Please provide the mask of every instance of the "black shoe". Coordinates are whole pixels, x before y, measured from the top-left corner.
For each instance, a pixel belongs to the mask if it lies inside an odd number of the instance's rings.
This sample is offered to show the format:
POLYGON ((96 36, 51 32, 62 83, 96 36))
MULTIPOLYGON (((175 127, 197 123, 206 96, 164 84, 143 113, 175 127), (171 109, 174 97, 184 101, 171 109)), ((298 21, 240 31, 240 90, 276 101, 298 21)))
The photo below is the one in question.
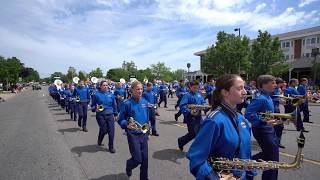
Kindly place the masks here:
POLYGON ((113 154, 116 152, 114 148, 109 148, 109 152, 113 154))
POLYGON ((78 125, 81 129, 81 122, 80 124, 78 120, 78 125))
POLYGON ((177 110, 177 106, 175 106, 175 110, 177 110))
POLYGON ((132 170, 128 168, 126 168, 126 173, 129 178, 132 174, 132 170))
POLYGON ((284 148, 286 147, 281 144, 277 145, 280 147, 278 148, 286 149, 284 148))
POLYGON ((154 114, 157 116, 160 116, 159 113, 154 114))
POLYGON ((169 108, 166 106, 164 106, 164 108, 169 108))
POLYGON ((158 136, 160 135, 156 132, 152 132, 151 136, 152 135, 154 136, 158 136))
POLYGON ((302 121, 305 123, 314 123, 311 121, 302 121))
POLYGON ((183 147, 180 143, 179 138, 178 141, 178 147, 180 151, 183 151, 183 147))
POLYGON ((88 129, 87 128, 83 128, 83 130, 84 132, 88 132, 88 129))
POLYGON ((178 115, 176 114, 173 116, 175 117, 175 121, 178 121, 178 115))
POLYGON ((308 133, 309 131, 303 129, 302 132, 308 133))
POLYGON ((102 144, 102 142, 97 141, 98 146, 104 146, 104 144, 102 144))

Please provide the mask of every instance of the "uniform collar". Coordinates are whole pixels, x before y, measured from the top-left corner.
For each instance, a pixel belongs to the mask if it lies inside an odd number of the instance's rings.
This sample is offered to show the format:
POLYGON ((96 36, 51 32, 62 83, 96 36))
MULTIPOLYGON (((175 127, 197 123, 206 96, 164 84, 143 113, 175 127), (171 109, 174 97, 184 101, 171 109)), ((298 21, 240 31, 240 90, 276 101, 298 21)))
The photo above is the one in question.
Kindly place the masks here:
POLYGON ((222 101, 221 104, 222 109, 228 114, 232 117, 235 118, 237 115, 237 111, 236 110, 231 108, 230 105, 229 106, 226 102, 222 101))

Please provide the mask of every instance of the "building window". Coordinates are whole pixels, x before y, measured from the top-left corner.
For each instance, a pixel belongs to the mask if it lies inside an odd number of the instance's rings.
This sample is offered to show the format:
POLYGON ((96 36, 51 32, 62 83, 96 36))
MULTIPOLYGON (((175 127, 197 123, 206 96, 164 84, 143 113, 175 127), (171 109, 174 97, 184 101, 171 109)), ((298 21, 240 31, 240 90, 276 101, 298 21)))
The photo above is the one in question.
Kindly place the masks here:
POLYGON ((285 42, 282 42, 282 48, 285 48, 285 42))
POLYGON ((291 41, 291 47, 293 47, 293 41, 291 41))
POLYGON ((320 41, 319 43, 320 37, 317 37, 317 42, 319 45, 320 41))
POLYGON ((316 42, 316 38, 311 38, 311 44, 315 44, 316 42))
POLYGON ((295 56, 291 55, 291 59, 294 59, 294 57, 295 56))
POLYGON ((306 44, 309 45, 307 44, 311 44, 311 39, 307 39, 307 40, 306 44))
POLYGON ((286 47, 290 47, 290 42, 286 42, 286 47))
POLYGON ((305 44, 305 40, 303 38, 303 47, 305 44))

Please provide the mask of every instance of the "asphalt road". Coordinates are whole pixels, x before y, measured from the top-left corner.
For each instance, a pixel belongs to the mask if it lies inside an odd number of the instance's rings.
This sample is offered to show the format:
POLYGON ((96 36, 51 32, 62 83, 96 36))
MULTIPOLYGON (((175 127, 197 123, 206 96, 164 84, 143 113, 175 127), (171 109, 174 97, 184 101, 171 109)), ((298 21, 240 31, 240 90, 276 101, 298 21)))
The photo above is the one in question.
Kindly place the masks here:
MULTIPOLYGON (((130 156, 126 137, 121 129, 116 124, 115 146, 116 154, 112 154, 108 152, 107 146, 100 147, 96 145, 98 130, 98 126, 96 122, 94 113, 88 112, 88 132, 80 131, 77 125, 74 121, 70 120, 68 115, 48 96, 46 90, 36 91, 28 90, 0 104, 0 180, 23 179, 59 179, 124 180, 128 179, 125 173, 125 162, 130 156)), ((182 115, 180 118, 180 123, 176 123, 172 115, 177 112, 173 109, 177 98, 170 98, 167 109, 159 108, 158 127, 159 137, 150 136, 149 145, 149 178, 152 180, 173 180, 177 179, 186 180, 193 179, 188 169, 188 161, 185 157, 185 153, 181 152, 177 149, 177 138, 185 134, 186 130, 185 125, 181 123, 182 115)), ((305 124, 306 129, 310 130, 310 133, 306 133, 306 142, 304 150, 305 159, 301 168, 297 170, 280 171, 279 175, 279 179, 293 179, 300 180, 304 179, 317 180, 320 176, 320 155, 319 151, 320 147, 320 106, 310 106, 311 114, 311 121, 316 122, 313 124, 305 124)), ((296 138, 299 134, 291 124, 285 128, 282 142, 286 147, 286 149, 281 149, 281 153, 280 157, 282 162, 292 162, 297 150, 296 138)), ((139 168, 135 168, 130 179, 134 180, 139 179, 139 168)), ((258 146, 253 146, 253 154, 259 150, 258 146)), ((107 145, 107 137, 103 143, 107 145)), ((256 179, 261 179, 259 175, 256 179)), ((188 149, 189 145, 184 148, 188 149)), ((252 144, 256 144, 254 140, 252 144)))

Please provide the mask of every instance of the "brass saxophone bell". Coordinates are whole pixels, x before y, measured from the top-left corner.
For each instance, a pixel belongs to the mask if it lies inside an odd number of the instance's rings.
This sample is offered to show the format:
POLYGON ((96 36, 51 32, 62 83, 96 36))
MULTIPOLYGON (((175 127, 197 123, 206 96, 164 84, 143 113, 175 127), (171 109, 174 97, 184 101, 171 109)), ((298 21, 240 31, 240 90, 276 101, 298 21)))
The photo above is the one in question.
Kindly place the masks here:
POLYGON ((97 108, 97 112, 102 112, 104 110, 104 106, 101 104, 102 105, 98 105, 97 108))

